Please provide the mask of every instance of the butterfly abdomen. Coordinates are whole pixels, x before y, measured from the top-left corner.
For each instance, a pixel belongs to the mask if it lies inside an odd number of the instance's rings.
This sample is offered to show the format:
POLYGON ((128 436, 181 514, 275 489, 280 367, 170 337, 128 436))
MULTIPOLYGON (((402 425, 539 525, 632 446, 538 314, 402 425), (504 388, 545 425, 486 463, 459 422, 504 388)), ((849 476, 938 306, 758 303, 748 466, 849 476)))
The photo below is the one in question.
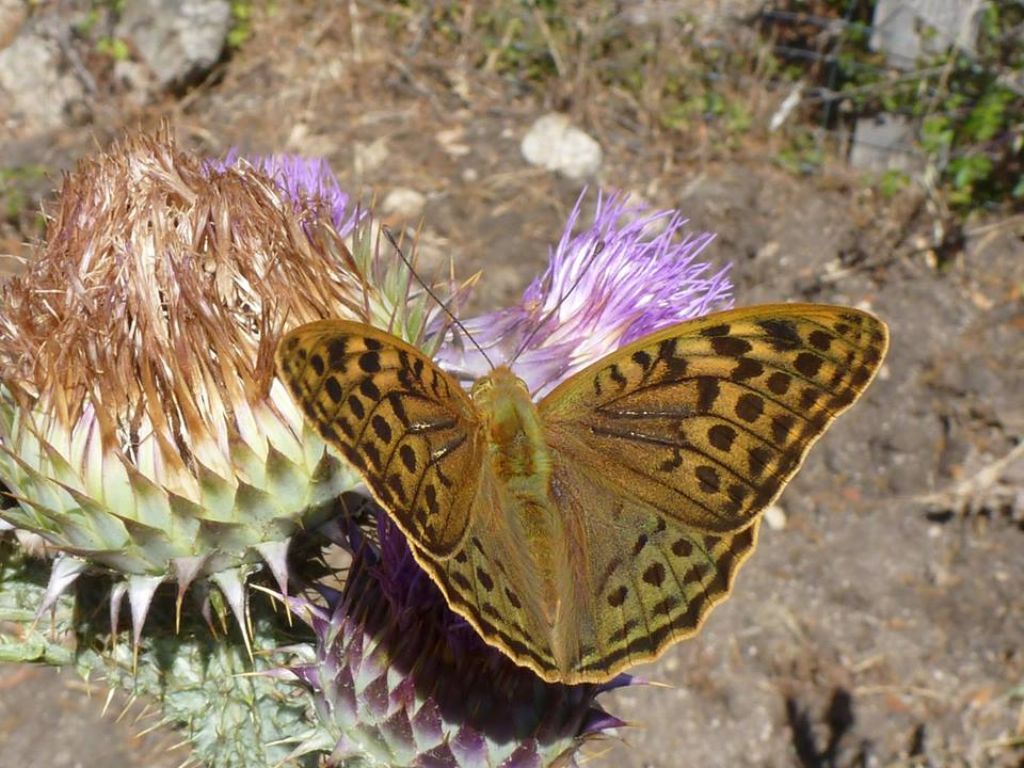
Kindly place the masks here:
POLYGON ((551 456, 544 437, 539 413, 524 382, 503 365, 476 383, 472 396, 480 412, 493 475, 509 527, 518 534, 533 562, 533 570, 541 589, 541 619, 551 627, 558 621, 559 611, 558 569, 565 556, 554 545, 564 540, 561 517, 551 498, 551 456))

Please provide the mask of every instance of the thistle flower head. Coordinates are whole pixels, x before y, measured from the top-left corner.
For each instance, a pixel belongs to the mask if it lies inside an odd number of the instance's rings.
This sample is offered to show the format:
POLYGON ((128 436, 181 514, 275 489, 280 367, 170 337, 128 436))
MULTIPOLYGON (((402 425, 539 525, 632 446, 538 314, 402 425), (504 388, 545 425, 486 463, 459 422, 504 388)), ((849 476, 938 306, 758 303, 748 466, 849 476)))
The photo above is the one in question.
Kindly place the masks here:
POLYGON ((343 236, 349 235, 358 223, 365 218, 365 213, 352 206, 350 197, 340 186, 326 159, 291 155, 242 156, 236 149, 231 149, 223 159, 206 161, 206 167, 211 170, 222 172, 230 168, 243 168, 248 165, 270 177, 301 214, 303 209, 319 211, 321 217, 329 221, 335 230, 343 236))
POLYGON ((316 607, 293 600, 318 635, 314 658, 290 671, 312 691, 319 718, 318 728, 296 752, 319 750, 331 752, 331 765, 448 766, 455 768, 502 765, 516 768, 576 765, 575 756, 582 743, 624 723, 599 708, 594 700, 602 691, 630 683, 625 676, 606 686, 568 686, 547 684, 484 644, 466 623, 449 610, 437 588, 417 566, 402 534, 378 511, 375 546, 353 529, 348 529, 349 545, 354 553, 343 593, 330 595, 328 606, 316 607))
POLYGON ((357 221, 338 207, 344 199, 322 180, 323 167, 301 175, 299 161, 276 167, 274 178, 248 163, 212 169, 178 148, 165 130, 156 136, 134 138, 95 159, 86 160, 65 180, 44 247, 23 275, 5 285, 0 313, 0 477, 18 503, 0 511, 7 524, 36 533, 66 558, 54 568, 48 603, 89 564, 99 564, 128 577, 115 592, 113 610, 126 593, 131 601, 137 637, 154 591, 163 580, 176 580, 182 592, 194 579, 207 575, 218 585, 241 620, 244 614, 243 580, 255 561, 263 559, 286 586, 285 552, 290 534, 328 515, 338 494, 360 482, 356 474, 326 449, 273 374, 273 349, 287 325, 333 316, 378 323, 383 315, 412 335, 430 315, 406 295, 407 283, 393 277, 391 293, 376 290, 365 269, 383 271, 364 235, 359 256, 352 256, 334 223, 346 229, 357 221))
MULTIPOLYGON (((552 254, 546 272, 531 283, 515 306, 462 321, 465 328, 494 364, 509 363, 537 397, 544 394, 564 379, 625 344, 670 325, 732 306, 731 286, 726 267, 714 273, 708 263, 696 260, 714 236, 707 233, 696 235, 684 232, 686 221, 676 211, 649 211, 616 195, 599 197, 591 226, 574 235, 584 199, 581 195, 552 254)), ((470 342, 455 336, 440 350, 440 360, 446 367, 474 376, 486 374, 490 364, 470 342)))

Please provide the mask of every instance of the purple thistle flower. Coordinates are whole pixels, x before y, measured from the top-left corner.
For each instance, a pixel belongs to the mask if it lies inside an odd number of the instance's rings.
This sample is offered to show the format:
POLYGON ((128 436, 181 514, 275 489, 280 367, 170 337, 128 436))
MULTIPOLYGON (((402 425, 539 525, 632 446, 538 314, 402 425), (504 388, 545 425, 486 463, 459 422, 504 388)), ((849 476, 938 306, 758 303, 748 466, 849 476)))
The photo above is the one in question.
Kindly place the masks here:
MULTIPOLYGON (((587 230, 573 236, 584 196, 580 196, 544 274, 532 282, 517 305, 462 321, 465 327, 494 364, 508 363, 536 396, 542 396, 567 377, 626 344, 671 325, 732 306, 732 286, 727 276, 728 266, 712 274, 710 264, 696 259, 715 235, 684 233, 685 220, 676 210, 648 211, 614 194, 607 197, 599 195, 593 222, 587 230), (655 225, 662 228, 658 235, 647 235, 655 225)), ((438 357, 442 365, 475 378, 490 371, 490 364, 476 348, 457 336, 442 347, 438 357)))
POLYGON ((329 765, 372 758, 379 764, 400 766, 429 765, 469 768, 485 765, 531 768, 553 765, 576 766, 575 754, 583 742, 626 724, 603 710, 594 700, 601 693, 633 682, 625 674, 604 685, 564 685, 547 683, 483 643, 469 625, 450 611, 438 589, 415 563, 405 539, 382 511, 376 510, 378 545, 372 545, 353 524, 338 520, 332 535, 354 554, 343 593, 323 591, 327 606, 313 606, 298 598, 288 598, 295 613, 306 618, 318 638, 313 659, 291 668, 290 673, 312 691, 320 727, 294 754, 317 750, 330 751, 329 765))
POLYGON ((221 172, 242 162, 246 162, 271 177, 285 194, 295 203, 296 209, 311 208, 324 213, 340 235, 347 236, 364 216, 365 212, 350 207, 351 199, 341 188, 326 159, 322 157, 312 158, 296 155, 243 156, 233 147, 222 160, 208 160, 205 167, 221 172))

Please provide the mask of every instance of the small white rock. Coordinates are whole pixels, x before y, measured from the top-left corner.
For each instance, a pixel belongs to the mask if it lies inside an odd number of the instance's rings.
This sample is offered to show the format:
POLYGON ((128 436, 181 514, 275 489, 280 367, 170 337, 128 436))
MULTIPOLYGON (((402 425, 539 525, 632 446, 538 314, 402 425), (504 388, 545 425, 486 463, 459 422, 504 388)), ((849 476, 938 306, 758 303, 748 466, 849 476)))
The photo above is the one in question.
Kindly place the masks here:
POLYGON ((764 517, 765 523, 773 530, 781 530, 785 528, 787 524, 787 516, 783 508, 777 504, 772 504, 765 510, 764 517))
POLYGON ((381 167, 390 155, 387 138, 382 136, 369 143, 353 141, 353 168, 356 176, 361 177, 371 173, 381 167))
POLYGON ((772 260, 778 255, 781 249, 779 241, 769 240, 762 245, 757 251, 755 255, 755 259, 760 260, 772 260))
POLYGON ((464 126, 459 125, 454 127, 442 130, 435 133, 435 139, 444 151, 452 157, 462 157, 468 155, 471 150, 468 144, 464 141, 466 132, 464 126))
POLYGON ((45 33, 25 25, 9 46, 0 50, 0 124, 8 123, 4 131, 18 127, 29 133, 43 132, 66 125, 66 118, 73 104, 84 99, 85 91, 78 79, 62 64, 63 54, 58 43, 45 33))
POLYGON ((177 87, 202 80, 221 57, 233 22, 231 4, 228 0, 184 0, 178 3, 169 3, 162 0, 136 0, 124 4, 124 8, 115 30, 116 36, 130 42, 132 49, 150 69, 161 87, 177 87))
POLYGON ((573 180, 580 180, 594 175, 599 170, 602 160, 602 151, 598 142, 581 130, 571 125, 568 116, 560 113, 549 113, 536 120, 522 140, 521 151, 524 157, 530 164, 558 172, 573 180))
POLYGON ((422 215, 426 201, 426 196, 422 193, 407 187, 399 187, 388 192, 380 206, 383 213, 407 219, 415 219, 422 215))

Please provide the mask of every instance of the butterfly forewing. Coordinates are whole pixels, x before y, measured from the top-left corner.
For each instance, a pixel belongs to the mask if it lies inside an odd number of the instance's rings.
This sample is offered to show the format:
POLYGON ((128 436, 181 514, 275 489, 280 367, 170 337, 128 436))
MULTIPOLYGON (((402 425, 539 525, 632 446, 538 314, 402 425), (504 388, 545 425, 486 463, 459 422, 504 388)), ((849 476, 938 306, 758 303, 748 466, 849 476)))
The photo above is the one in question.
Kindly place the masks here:
POLYGON ((540 410, 552 449, 601 466, 608 494, 630 494, 673 520, 701 531, 720 533, 744 528, 777 496, 798 468, 811 445, 837 416, 854 402, 876 373, 887 347, 886 327, 872 315, 849 308, 792 304, 745 308, 678 325, 631 344, 564 382, 541 402, 540 410))
POLYGON ((278 348, 277 363, 279 374, 313 425, 363 475, 376 498, 417 545, 439 558, 449 555, 465 535, 482 462, 478 425, 471 403, 457 383, 411 345, 367 325, 339 320, 326 320, 302 326, 285 336, 278 348))

